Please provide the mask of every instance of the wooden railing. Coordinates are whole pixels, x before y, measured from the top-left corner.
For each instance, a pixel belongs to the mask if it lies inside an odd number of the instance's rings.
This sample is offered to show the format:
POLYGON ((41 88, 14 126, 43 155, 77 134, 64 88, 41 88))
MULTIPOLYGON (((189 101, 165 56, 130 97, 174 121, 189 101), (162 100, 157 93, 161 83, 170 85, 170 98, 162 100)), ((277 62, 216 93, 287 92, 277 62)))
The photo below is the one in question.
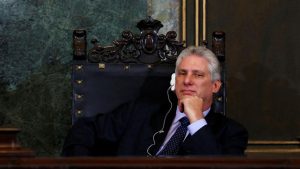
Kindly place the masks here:
POLYGON ((124 169, 129 168, 133 168, 137 169, 142 168, 151 168, 153 169, 158 168, 162 169, 185 168, 254 168, 300 168, 300 146, 299 141, 249 141, 249 145, 245 157, 231 157, 227 156, 213 157, 184 157, 162 158, 138 157, 100 157, 96 158, 86 157, 62 158, 44 157, 35 157, 33 151, 22 147, 17 143, 16 134, 21 130, 13 128, 0 128, 0 168, 50 168, 48 169, 57 168, 104 168, 108 169, 113 168, 115 169, 120 168, 124 169))
POLYGON ((300 168, 300 158, 263 158, 235 157, 192 157, 164 158, 131 157, 121 158, 111 157, 101 158, 79 158, 30 158, 8 159, 0 159, 0 168, 45 168, 49 169, 58 168, 74 168, 78 169, 85 168, 83 169, 95 168, 116 169, 120 168, 124 169, 131 168, 137 169, 148 168, 154 169, 158 168, 161 169, 204 168, 212 168, 216 169, 227 168, 239 168, 237 169, 246 168, 253 168, 257 169, 264 168, 270 168, 274 169, 279 168, 300 168))

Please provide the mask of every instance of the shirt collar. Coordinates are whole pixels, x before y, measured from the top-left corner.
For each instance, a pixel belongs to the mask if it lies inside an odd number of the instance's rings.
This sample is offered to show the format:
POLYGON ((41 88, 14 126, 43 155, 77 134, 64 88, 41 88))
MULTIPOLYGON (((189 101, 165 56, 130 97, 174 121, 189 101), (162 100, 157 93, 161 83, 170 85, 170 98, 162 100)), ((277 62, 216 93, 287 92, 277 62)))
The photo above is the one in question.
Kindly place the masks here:
MULTIPOLYGON (((173 123, 175 123, 179 121, 182 117, 186 117, 185 113, 179 111, 179 109, 177 106, 176 113, 173 123)), ((204 116, 205 117, 209 112, 211 108, 209 108, 203 112, 204 116)))

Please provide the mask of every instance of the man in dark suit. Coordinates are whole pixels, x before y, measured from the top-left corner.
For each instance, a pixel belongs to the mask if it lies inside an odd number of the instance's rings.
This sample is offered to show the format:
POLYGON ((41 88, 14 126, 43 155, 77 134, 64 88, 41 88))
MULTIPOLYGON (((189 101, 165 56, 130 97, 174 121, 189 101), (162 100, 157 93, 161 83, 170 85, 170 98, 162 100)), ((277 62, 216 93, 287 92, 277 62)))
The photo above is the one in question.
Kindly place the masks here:
POLYGON ((113 112, 89 118, 83 118, 77 121, 69 132, 64 145, 62 155, 67 156, 132 156, 137 155, 162 156, 185 155, 243 155, 247 145, 248 135, 247 131, 242 125, 215 111, 213 104, 213 93, 217 93, 221 86, 219 62, 216 57, 211 51, 204 47, 190 47, 182 51, 177 60, 176 65, 175 91, 177 98, 174 100, 170 100, 171 106, 158 103, 155 99, 144 98, 140 98, 133 102, 121 106, 113 112), (176 102, 178 106, 173 106, 176 102))

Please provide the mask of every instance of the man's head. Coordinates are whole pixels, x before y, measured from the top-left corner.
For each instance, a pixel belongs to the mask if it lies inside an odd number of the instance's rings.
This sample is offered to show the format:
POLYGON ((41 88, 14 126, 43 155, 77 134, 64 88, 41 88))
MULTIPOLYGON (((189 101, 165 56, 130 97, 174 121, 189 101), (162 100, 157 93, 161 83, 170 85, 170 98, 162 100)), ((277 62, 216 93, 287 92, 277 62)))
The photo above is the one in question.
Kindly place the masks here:
POLYGON ((192 46, 185 49, 181 53, 178 57, 176 64, 176 94, 178 99, 180 99, 184 96, 192 95, 193 96, 197 96, 203 99, 203 104, 204 102, 203 109, 205 110, 211 106, 213 98, 213 93, 217 93, 220 88, 221 84, 220 77, 221 79, 220 70, 220 66, 218 60, 213 52, 208 49, 204 47, 196 47, 192 46))

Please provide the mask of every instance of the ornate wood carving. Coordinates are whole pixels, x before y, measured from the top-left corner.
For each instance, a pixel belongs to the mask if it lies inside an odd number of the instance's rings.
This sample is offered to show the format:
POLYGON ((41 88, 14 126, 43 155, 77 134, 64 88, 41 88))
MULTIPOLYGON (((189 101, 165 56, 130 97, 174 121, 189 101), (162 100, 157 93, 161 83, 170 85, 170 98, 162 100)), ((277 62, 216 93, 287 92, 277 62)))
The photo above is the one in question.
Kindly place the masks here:
POLYGON ((29 149, 21 147, 21 146, 18 142, 16 136, 20 131, 20 129, 14 128, 5 128, 1 127, 0 130, 0 159, 7 158, 26 157, 33 157, 34 155, 33 151, 29 149))
POLYGON ((215 54, 220 62, 222 68, 221 72, 222 82, 222 86, 218 93, 215 94, 215 101, 214 103, 217 108, 218 109, 219 109, 221 113, 226 114, 226 74, 225 55, 225 33, 221 31, 214 31, 212 35, 212 50, 215 54))
POLYGON ((212 50, 216 55, 221 63, 225 62, 225 33, 221 31, 215 31, 214 33, 213 31, 212 44, 212 50))
POLYGON ((86 59, 86 47, 87 49, 86 40, 86 31, 84 30, 74 30, 73 33, 73 59, 76 60, 82 60, 86 59))
POLYGON ((176 40, 177 34, 175 31, 170 31, 165 34, 167 35, 158 34, 159 29, 163 26, 160 21, 148 17, 145 20, 141 20, 137 25, 140 31, 140 34, 135 34, 130 31, 123 31, 122 35, 122 39, 117 40, 113 41, 113 45, 104 47, 99 44, 97 39, 93 39, 92 42, 94 46, 88 53, 88 60, 91 62, 114 63, 139 63, 152 64, 175 63, 176 59, 179 54, 183 49, 183 43, 176 40))

